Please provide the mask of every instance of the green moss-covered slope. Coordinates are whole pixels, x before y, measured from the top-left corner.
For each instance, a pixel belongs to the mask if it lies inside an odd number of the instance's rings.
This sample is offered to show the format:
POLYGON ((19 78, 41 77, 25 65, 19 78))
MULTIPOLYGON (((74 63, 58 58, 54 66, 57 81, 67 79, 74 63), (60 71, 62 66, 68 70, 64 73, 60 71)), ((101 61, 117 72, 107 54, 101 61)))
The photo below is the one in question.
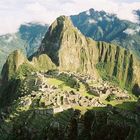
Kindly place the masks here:
POLYGON ((98 61, 97 68, 102 76, 102 77, 107 78, 107 77, 109 78, 113 77, 116 78, 116 79, 120 85, 124 87, 124 86, 131 87, 135 82, 139 82, 139 77, 137 72, 135 71, 140 70, 140 68, 138 62, 133 54, 130 52, 117 46, 103 42, 98 42, 97 47, 98 45, 99 55, 98 61))
MULTIPOLYGON (((108 13, 105 11, 96 11, 96 10, 91 8, 87 11, 84 11, 76 15, 71 16, 71 19, 75 27, 77 27, 85 36, 90 37, 98 41, 101 41, 110 42, 114 44, 118 45, 122 47, 130 50, 136 55, 139 57, 140 57, 140 43, 139 24, 137 23, 131 22, 127 20, 123 20, 118 17, 118 16, 114 14, 108 13)), ((139 20, 139 11, 135 11, 135 15, 139 20)))
POLYGON ((56 69, 56 67, 54 63, 52 63, 51 59, 45 54, 43 54, 36 57, 33 57, 32 62, 35 68, 37 68, 37 70, 44 71, 54 69, 56 69))
POLYGON ((18 70, 19 66, 23 64, 26 60, 26 59, 23 54, 19 51, 15 50, 17 51, 15 51, 9 55, 9 56, 6 62, 3 67, 2 72, 2 78, 3 82, 5 82, 11 79, 12 77, 13 75, 14 77, 15 72, 18 70))

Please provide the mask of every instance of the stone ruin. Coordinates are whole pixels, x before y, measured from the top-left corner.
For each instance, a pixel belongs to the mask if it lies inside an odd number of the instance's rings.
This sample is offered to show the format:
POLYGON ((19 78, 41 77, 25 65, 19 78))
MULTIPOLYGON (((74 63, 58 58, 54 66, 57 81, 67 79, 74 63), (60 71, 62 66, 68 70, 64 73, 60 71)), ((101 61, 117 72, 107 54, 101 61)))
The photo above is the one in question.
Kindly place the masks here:
MULTIPOLYGON (((87 84, 87 80, 88 82, 90 81, 97 82, 97 86, 96 84, 91 86, 88 85, 88 92, 93 95, 98 96, 96 97, 90 97, 81 95, 78 91, 72 91, 74 90, 68 91, 63 91, 56 86, 52 85, 48 85, 45 81, 46 75, 45 76, 39 73, 38 73, 33 74, 38 76, 36 77, 40 77, 40 79, 41 83, 35 82, 35 85, 39 84, 39 90, 37 91, 32 91, 32 93, 28 96, 31 96, 31 98, 36 98, 37 95, 39 99, 39 101, 38 106, 41 107, 46 108, 45 111, 47 112, 42 112, 45 110, 40 110, 42 114, 52 114, 61 112, 70 108, 78 106, 85 107, 104 107, 105 105, 100 100, 100 96, 105 95, 115 94, 118 97, 115 99, 120 100, 128 99, 130 98, 127 93, 127 92, 115 86, 112 86, 110 83, 99 80, 98 81, 91 76, 79 74, 71 74, 71 76, 74 76, 78 81, 84 83, 82 84, 87 84)), ((25 102, 21 104, 27 104, 27 102, 26 100, 25 102)), ((29 104, 31 104, 30 100, 28 103, 29 104)), ((39 110, 34 111, 37 113, 39 110)))
MULTIPOLYGON (((59 88, 52 86, 47 85, 43 87, 44 88, 39 90, 40 92, 39 107, 47 108, 46 109, 46 113, 42 111, 42 114, 51 114, 58 113, 71 108, 76 106, 91 107, 99 107, 106 106, 100 102, 99 99, 85 96, 82 96, 80 93, 72 91, 64 91, 62 92, 59 88)), ((33 98, 37 98, 35 97, 39 94, 34 91, 33 91, 30 96, 33 98)), ((39 112, 38 114, 40 114, 39 112)), ((37 111, 36 112, 37 114, 37 111)))

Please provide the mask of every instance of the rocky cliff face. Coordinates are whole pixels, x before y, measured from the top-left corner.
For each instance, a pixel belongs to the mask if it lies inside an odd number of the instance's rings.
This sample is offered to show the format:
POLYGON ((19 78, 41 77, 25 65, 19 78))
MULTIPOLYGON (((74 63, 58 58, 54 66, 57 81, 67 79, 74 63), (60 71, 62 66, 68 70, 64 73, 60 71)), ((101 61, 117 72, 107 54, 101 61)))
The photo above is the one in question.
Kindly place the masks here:
POLYGON ((120 85, 125 86, 131 86, 136 83, 134 82, 138 82, 140 81, 137 73, 139 70, 139 64, 134 55, 130 52, 124 49, 109 43, 101 42, 97 42, 89 38, 86 38, 79 30, 75 28, 69 18, 64 16, 61 16, 51 25, 45 37, 42 42, 41 46, 38 51, 38 54, 46 53, 52 60, 55 64, 59 66, 60 70, 69 71, 80 72, 92 74, 98 77, 98 73, 99 72, 102 77, 107 77, 111 79, 115 78, 120 85))
POLYGON ((101 74, 102 75, 104 76, 107 75, 110 77, 116 77, 119 81, 122 86, 129 86, 133 85, 136 81, 139 82, 138 70, 140 70, 139 64, 134 55, 130 52, 117 46, 101 42, 98 42, 99 56, 97 67, 101 74))
POLYGON ((2 79, 4 83, 10 79, 12 78, 12 77, 18 69, 20 65, 22 65, 26 60, 26 59, 23 54, 19 51, 15 50, 17 51, 15 51, 9 55, 8 59, 7 60, 3 67, 2 72, 2 79))
POLYGON ((96 42, 95 42, 90 39, 84 37, 73 25, 71 21, 68 17, 62 16, 58 18, 57 19, 50 27, 49 30, 46 35, 42 42, 42 44, 39 50, 39 53, 47 53, 55 64, 59 66, 60 70, 80 72, 90 73, 96 73, 95 75, 97 75, 95 67, 94 65, 97 63, 98 53, 98 51, 96 47, 96 42))

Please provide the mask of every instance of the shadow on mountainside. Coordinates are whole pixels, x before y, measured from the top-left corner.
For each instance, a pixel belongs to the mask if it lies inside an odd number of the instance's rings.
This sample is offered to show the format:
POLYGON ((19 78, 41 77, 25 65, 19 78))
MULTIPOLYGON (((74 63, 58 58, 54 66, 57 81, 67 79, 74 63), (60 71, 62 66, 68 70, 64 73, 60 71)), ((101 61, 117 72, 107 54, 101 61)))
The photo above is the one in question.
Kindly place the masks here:
POLYGON ((132 93, 136 96, 138 96, 136 97, 140 96, 140 88, 138 84, 135 84, 132 89, 132 93))
POLYGON ((132 111, 136 109, 136 102, 134 101, 130 101, 132 102, 123 102, 122 104, 118 104, 114 107, 116 107, 126 110, 132 110, 132 111))
POLYGON ((19 94, 15 91, 17 90, 19 86, 21 81, 16 79, 9 81, 7 84, 0 87, 0 106, 1 108, 5 106, 10 106, 13 102, 13 101, 17 99, 20 95, 17 95, 19 94))

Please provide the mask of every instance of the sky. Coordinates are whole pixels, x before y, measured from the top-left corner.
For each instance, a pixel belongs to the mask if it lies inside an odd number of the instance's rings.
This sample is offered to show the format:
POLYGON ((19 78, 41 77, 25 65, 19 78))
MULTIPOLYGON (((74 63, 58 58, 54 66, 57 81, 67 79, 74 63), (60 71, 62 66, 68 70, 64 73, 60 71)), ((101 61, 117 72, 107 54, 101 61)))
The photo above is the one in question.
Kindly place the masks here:
POLYGON ((117 14, 118 17, 122 19, 126 19, 131 21, 136 22, 136 18, 132 12, 134 10, 140 9, 140 0, 0 0, 0 35, 8 33, 12 33, 17 31, 19 27, 22 23, 33 22, 38 22, 50 24, 59 16, 62 15, 68 15, 66 16, 77 14, 83 11, 85 11, 91 8, 95 9, 96 10, 105 10, 106 12, 113 13, 117 14))

